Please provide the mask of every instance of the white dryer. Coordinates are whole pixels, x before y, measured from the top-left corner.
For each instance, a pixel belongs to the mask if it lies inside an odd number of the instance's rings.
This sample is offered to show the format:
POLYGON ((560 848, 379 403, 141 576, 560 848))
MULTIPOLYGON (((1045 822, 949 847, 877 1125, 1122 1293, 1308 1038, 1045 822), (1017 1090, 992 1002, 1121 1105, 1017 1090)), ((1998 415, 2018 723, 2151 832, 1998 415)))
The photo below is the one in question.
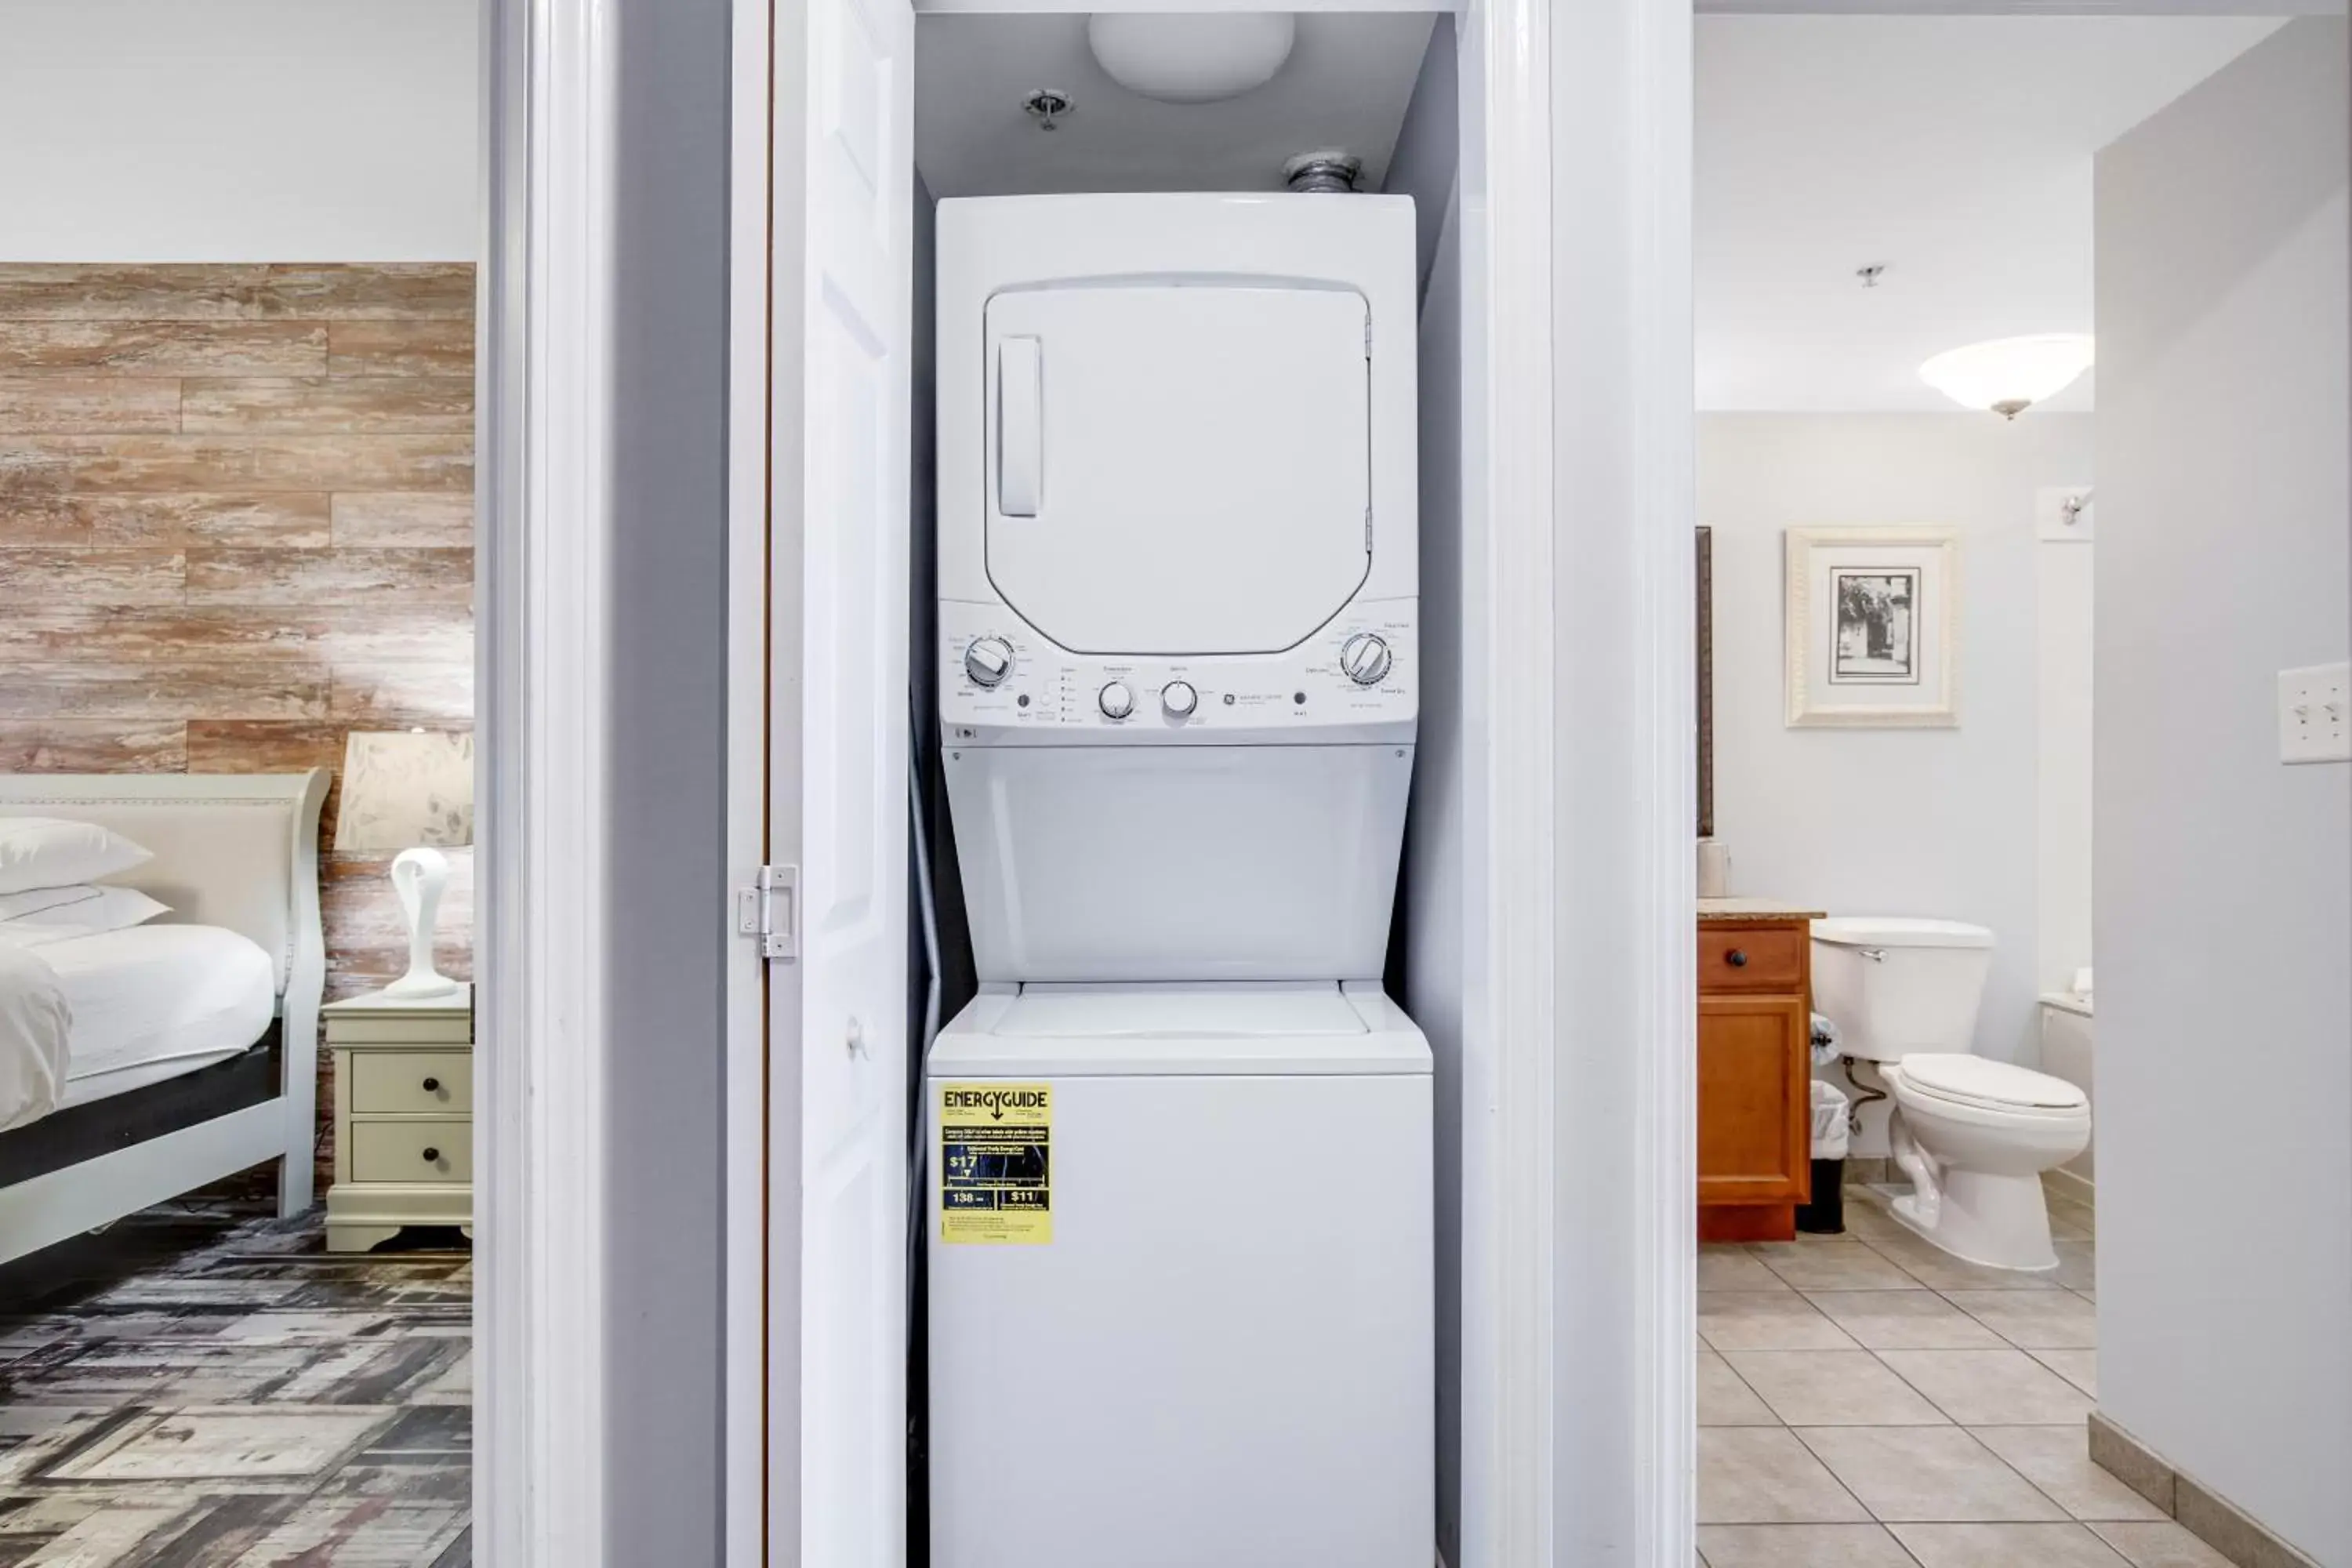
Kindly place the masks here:
POLYGON ((1433 1308, 1430 1053, 1417 1028, 1381 992, 1418 716, 1413 210, 1404 198, 1289 195, 1015 197, 939 205, 939 568, 942 752, 982 995, 940 1034, 929 1060, 931 1562, 939 1568, 1424 1567, 1433 1546, 1433 1308))
POLYGON ((1285 195, 1086 195, 941 201, 938 218, 939 601, 943 757, 979 973, 1004 981, 1375 978, 1382 972, 1418 716, 1416 331, 1412 208, 1406 197, 1285 195))

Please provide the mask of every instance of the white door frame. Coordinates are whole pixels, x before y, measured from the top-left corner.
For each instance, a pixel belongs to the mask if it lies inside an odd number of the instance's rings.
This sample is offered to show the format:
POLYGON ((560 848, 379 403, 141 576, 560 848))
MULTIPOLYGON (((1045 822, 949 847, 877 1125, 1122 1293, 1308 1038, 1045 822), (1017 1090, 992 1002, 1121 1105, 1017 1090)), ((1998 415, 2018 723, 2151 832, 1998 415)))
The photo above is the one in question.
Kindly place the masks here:
POLYGON ((1555 1297, 1553 1050, 1560 1008, 1551 954, 1559 858, 1553 836, 1554 767, 1548 716, 1555 705, 1554 548, 1553 174, 1552 7, 1543 0, 1475 0, 1461 15, 1460 60, 1483 77, 1483 91, 1465 90, 1461 154, 1465 534, 1462 680, 1465 907, 1462 1106, 1460 1568, 1549 1563, 1554 1560, 1554 1300, 1555 1297))
POLYGON ((478 811, 476 1237, 475 1555, 484 1568, 603 1568, 605 1440, 605 1067, 610 1049, 598 959, 607 941, 605 650, 610 645, 607 449, 614 120, 612 44, 596 0, 485 0, 482 39, 486 231, 479 275, 478 649, 483 760, 478 811))
POLYGON ((1690 193, 1692 59, 1690 0, 1603 0, 1553 9, 1555 190, 1558 210, 1553 342, 1559 401, 1552 433, 1559 551, 1556 572, 1559 901, 1557 973, 1564 998, 1558 1056, 1557 1224, 1555 1533, 1548 1563, 1677 1568, 1692 1560, 1695 1492, 1696 1060, 1694 636, 1690 193))
MULTIPOLYGON (((786 1531, 771 1555, 769 1521, 798 1518, 799 1420, 770 1426, 771 1402, 797 1383, 797 1354, 771 1366, 769 1342, 797 1348, 799 1205, 769 1203, 769 1169, 799 1170, 801 1130, 797 1115, 773 1121, 767 1045, 772 984, 777 1005, 798 1006, 799 971, 745 956, 727 968, 725 1287, 724 1539, 729 1566, 795 1563, 799 1535, 786 1531), (786 1268, 792 1289, 771 1289, 786 1268)), ((798 300, 799 255, 770 257, 772 169, 804 170, 804 116, 773 116, 773 82, 806 80, 804 12, 791 3, 780 23, 778 0, 736 0, 730 67, 729 478, 730 670, 772 669, 767 644, 771 584, 769 516, 772 463, 796 473, 803 425, 797 384, 778 388, 772 374, 771 292, 798 300), (793 268, 788 289, 773 269, 793 268)), ((799 726, 797 691, 772 693, 766 682, 734 682, 729 691, 727 863, 737 886, 751 886, 769 855, 769 724, 799 726)), ((782 329, 797 335, 801 312, 786 310, 782 329)), ((797 1102, 797 1073, 782 1082, 797 1102)))

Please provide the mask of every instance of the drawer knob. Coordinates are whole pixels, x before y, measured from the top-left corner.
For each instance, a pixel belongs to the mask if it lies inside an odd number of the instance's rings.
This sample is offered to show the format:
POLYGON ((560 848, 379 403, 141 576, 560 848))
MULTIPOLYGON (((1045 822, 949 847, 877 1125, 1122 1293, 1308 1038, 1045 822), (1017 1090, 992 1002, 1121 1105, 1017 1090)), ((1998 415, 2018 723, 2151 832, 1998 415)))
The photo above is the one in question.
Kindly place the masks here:
POLYGON ((438 1092, 441 1087, 440 1080, 436 1077, 428 1076, 422 1080, 422 1089, 428 1093, 438 1092))
POLYGON ((426 1163, 437 1163, 440 1158, 440 1152, 436 1147, 428 1147, 423 1150, 422 1157, 426 1163))
POLYGON ((1726 961, 1731 967, 1743 968, 1748 963, 1748 957, 1743 949, 1733 949, 1727 952, 1726 961))

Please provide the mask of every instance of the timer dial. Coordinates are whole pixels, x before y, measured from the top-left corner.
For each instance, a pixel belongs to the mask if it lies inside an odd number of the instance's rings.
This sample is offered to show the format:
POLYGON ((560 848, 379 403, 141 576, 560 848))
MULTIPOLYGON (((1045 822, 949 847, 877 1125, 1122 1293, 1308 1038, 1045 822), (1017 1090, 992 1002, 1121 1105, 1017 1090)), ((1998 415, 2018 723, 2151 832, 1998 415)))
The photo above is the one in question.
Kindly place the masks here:
POLYGON ((1360 632, 1350 636, 1343 645, 1340 657, 1341 668, 1352 681, 1360 686, 1374 686, 1388 674, 1392 668, 1393 657, 1385 640, 1375 633, 1360 632))
POLYGON ((975 638, 966 648, 963 658, 965 673, 975 684, 984 689, 992 689, 1002 684, 1010 675, 1013 660, 1013 649, 1003 637, 988 636, 975 638))

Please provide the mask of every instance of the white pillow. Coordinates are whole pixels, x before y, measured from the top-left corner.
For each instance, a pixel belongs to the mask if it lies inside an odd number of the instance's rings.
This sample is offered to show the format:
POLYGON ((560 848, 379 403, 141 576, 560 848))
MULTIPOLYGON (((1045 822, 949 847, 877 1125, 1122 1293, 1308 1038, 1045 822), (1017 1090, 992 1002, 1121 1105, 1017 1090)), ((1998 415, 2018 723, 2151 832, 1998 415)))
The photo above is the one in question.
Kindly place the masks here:
POLYGON ((65 900, 42 904, 6 919, 4 911, 16 900, 32 898, 31 894, 0 896, 0 945, 23 948, 131 928, 169 911, 169 907, 133 888, 87 886, 42 891, 70 895, 65 900))
POLYGON ((92 823, 36 817, 0 817, 0 894, 60 888, 96 882, 140 865, 152 858, 150 850, 92 823))

